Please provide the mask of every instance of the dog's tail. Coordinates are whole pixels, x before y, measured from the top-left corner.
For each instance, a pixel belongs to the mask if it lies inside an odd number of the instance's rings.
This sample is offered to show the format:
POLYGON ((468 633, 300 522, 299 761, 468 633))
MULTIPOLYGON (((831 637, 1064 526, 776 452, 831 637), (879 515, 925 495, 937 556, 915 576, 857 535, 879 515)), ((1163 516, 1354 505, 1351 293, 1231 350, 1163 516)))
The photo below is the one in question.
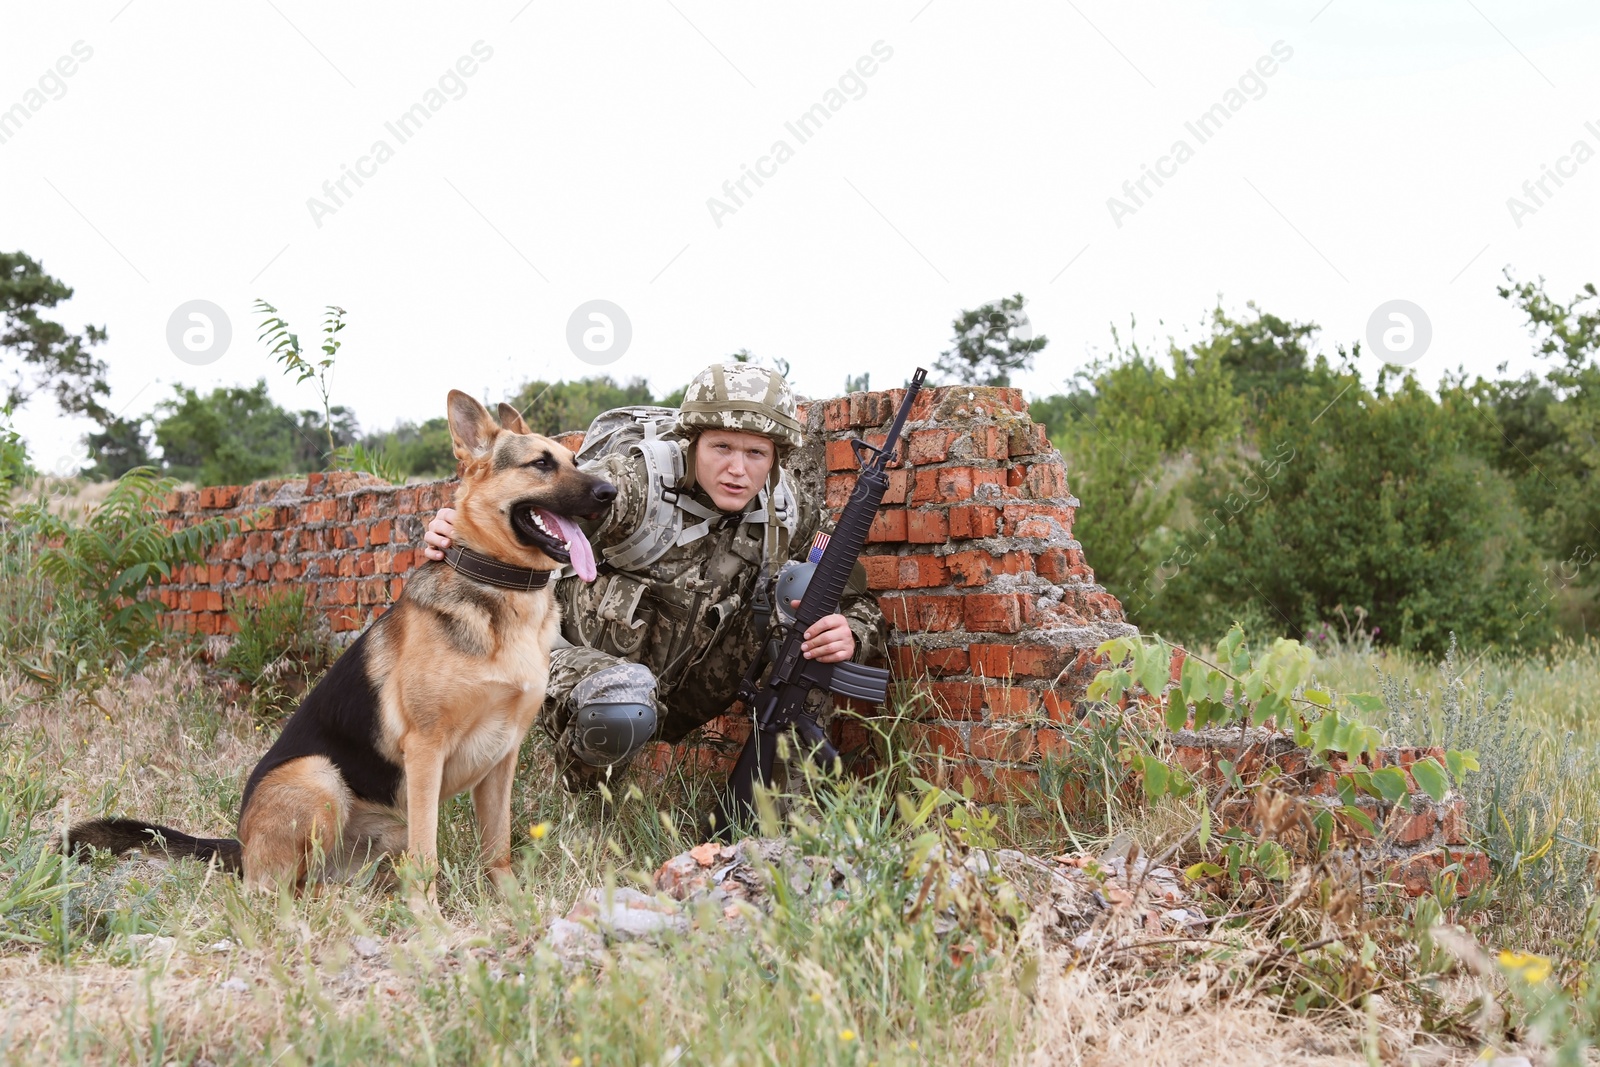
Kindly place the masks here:
POLYGON ((171 828, 131 819, 109 818, 88 821, 74 825, 68 830, 67 838, 72 854, 84 859, 90 847, 121 853, 136 848, 163 852, 170 857, 190 857, 205 863, 215 859, 225 871, 235 874, 242 873, 242 851, 240 841, 233 839, 196 838, 171 828))

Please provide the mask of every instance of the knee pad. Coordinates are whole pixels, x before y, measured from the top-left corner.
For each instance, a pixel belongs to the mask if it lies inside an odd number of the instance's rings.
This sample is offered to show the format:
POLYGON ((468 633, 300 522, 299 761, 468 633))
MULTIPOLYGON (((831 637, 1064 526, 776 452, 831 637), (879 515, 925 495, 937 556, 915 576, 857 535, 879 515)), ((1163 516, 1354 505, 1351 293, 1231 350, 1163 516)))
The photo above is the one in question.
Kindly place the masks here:
POLYGON ((654 691, 656 681, 650 670, 641 664, 624 662, 597 670, 575 685, 570 696, 571 716, 569 728, 573 751, 580 761, 590 766, 605 767, 627 760, 654 735, 657 719, 654 691))

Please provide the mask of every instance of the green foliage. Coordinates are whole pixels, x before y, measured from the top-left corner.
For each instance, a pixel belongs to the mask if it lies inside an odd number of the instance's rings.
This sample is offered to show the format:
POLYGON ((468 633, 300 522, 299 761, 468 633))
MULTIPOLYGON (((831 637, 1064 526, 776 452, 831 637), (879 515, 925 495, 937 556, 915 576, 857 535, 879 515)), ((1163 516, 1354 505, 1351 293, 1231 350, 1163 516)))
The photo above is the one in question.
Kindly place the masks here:
POLYGON ((755 356, 745 347, 729 355, 728 359, 737 363, 751 363, 774 370, 786 378, 790 373, 791 368, 788 360, 781 357, 773 357, 755 356))
POLYGON ((90 350, 108 339, 104 328, 87 325, 77 334, 40 314, 73 297, 72 289, 46 273, 42 264, 20 251, 0 254, 0 354, 17 358, 3 401, 8 408, 18 407, 39 391, 52 391, 61 410, 70 414, 85 414, 98 419, 109 416, 101 401, 109 395, 105 362, 94 358, 90 350))
POLYGON ((1495 383, 1447 381, 1436 395, 1390 369, 1363 383, 1348 356, 1337 363, 1310 353, 1316 328, 1261 312, 1236 320, 1219 308, 1212 311, 1207 335, 1184 348, 1169 344, 1170 371, 1115 335, 1113 356, 1089 369, 1070 392, 1033 403, 1034 419, 1045 423, 1067 459, 1070 485, 1083 504, 1075 534, 1092 547, 1097 574, 1142 627, 1191 641, 1245 619, 1256 629, 1307 639, 1348 608, 1365 615, 1379 643, 1441 655, 1453 631, 1477 646, 1544 647, 1561 619, 1584 617, 1566 587, 1593 578, 1600 549, 1600 495, 1584 449, 1600 422, 1587 416, 1600 392, 1594 357, 1594 297, 1557 305, 1533 285, 1502 291, 1522 305, 1548 353, 1563 363, 1545 379, 1495 383))
POLYGON ((368 449, 361 441, 350 444, 341 446, 335 453, 335 465, 338 469, 366 473, 394 484, 403 484, 407 473, 380 448, 368 449))
POLYGON ((1535 551, 1506 478, 1474 453, 1463 422, 1408 376, 1391 391, 1384 375, 1371 391, 1349 369, 1336 371, 1320 358, 1305 386, 1283 390, 1257 418, 1255 438, 1261 459, 1225 454, 1202 465, 1193 491, 1199 527, 1181 537, 1168 537, 1144 616, 1147 626, 1187 635, 1222 628, 1251 602, 1275 618, 1281 632, 1298 633, 1344 604, 1364 605, 1385 643, 1442 654, 1452 631, 1477 644, 1543 646, 1554 634, 1548 612, 1526 619, 1508 589, 1524 589, 1536 579, 1535 551))
POLYGON ((250 689, 253 704, 259 712, 280 713, 287 710, 325 670, 332 658, 328 643, 319 632, 317 613, 309 607, 304 588, 273 592, 259 599, 237 599, 230 613, 237 629, 226 654, 217 663, 219 669, 250 689))
POLYGON ((1591 887, 1590 862, 1600 838, 1600 816, 1592 801, 1560 796, 1567 783, 1592 781, 1600 772, 1600 752, 1579 740, 1575 727, 1555 722, 1542 729, 1530 727, 1517 712, 1510 693, 1493 694, 1488 681, 1491 665, 1478 660, 1475 676, 1453 643, 1437 668, 1437 691, 1427 694, 1414 679, 1389 668, 1380 674, 1384 709, 1391 730, 1421 742, 1477 751, 1484 769, 1463 787, 1469 822, 1493 862, 1504 894, 1547 903, 1557 899, 1576 906, 1591 887), (1541 773, 1535 768, 1536 751, 1546 746, 1558 753, 1553 769, 1541 773))
POLYGON ((994 303, 987 303, 976 309, 963 311, 952 323, 952 347, 941 354, 934 369, 954 383, 1009 387, 1012 373, 1029 369, 1035 355, 1048 345, 1048 338, 1042 334, 1035 336, 1024 310, 1026 301, 1021 292, 994 303))
POLYGON ((1456 382, 1451 394, 1474 414, 1481 448, 1514 479, 1518 500, 1533 518, 1548 560, 1562 560, 1563 580, 1600 588, 1600 569, 1591 565, 1600 554, 1600 293, 1591 282, 1565 304, 1546 295, 1543 282, 1518 282, 1507 273, 1508 284, 1498 292, 1521 310, 1537 343, 1536 354, 1548 362, 1546 373, 1508 381, 1456 382))
POLYGON ((111 416, 101 420, 101 430, 87 434, 85 441, 93 461, 82 473, 95 481, 115 480, 135 468, 143 466, 155 466, 159 463, 151 454, 152 439, 146 425, 150 420, 146 417, 125 418, 118 416, 111 416))
POLYGON ((402 420, 390 431, 367 434, 360 443, 371 455, 380 456, 389 480, 398 483, 413 477, 428 479, 440 479, 452 476, 457 468, 446 417, 428 419, 420 425, 402 420))
MULTIPOLYGON (((237 519, 215 517, 171 531, 162 523, 163 499, 176 485, 148 468, 138 468, 120 479, 99 505, 78 522, 62 518, 35 504, 19 510, 19 522, 46 546, 38 554, 37 567, 53 584, 57 598, 93 607, 105 644, 94 651, 138 660, 158 639, 157 617, 160 607, 150 594, 182 562, 202 562, 206 548, 241 529, 237 519)), ((81 639, 68 642, 67 660, 90 643, 81 639)), ((44 664, 42 672, 64 682, 72 678, 44 664)))
POLYGON ((656 404, 672 406, 682 399, 682 390, 662 398, 655 398, 647 381, 638 376, 621 385, 607 376, 596 376, 574 381, 549 382, 538 380, 527 382, 507 401, 521 413, 532 432, 549 435, 586 429, 596 415, 615 407, 656 404))
MULTIPOLYGON (((175 399, 161 403, 153 415, 155 442, 162 448, 161 470, 170 476, 202 485, 243 484, 263 478, 322 470, 328 457, 318 439, 325 431, 321 416, 311 411, 292 413, 279 406, 268 394, 265 378, 251 387, 222 386, 205 395, 179 384, 175 399)), ((359 429, 353 413, 339 405, 331 408, 335 457, 350 456, 348 449, 358 441, 359 429)))
POLYGON ((15 949, 19 945, 43 945, 60 947, 63 935, 62 908, 68 893, 81 885, 60 852, 45 846, 44 829, 61 794, 49 785, 29 746, 9 743, 0 748, 0 947, 15 949))
POLYGON ((1281 390, 1304 385, 1310 377, 1310 347, 1318 328, 1313 323, 1295 323, 1261 311, 1253 301, 1247 305, 1254 317, 1244 321, 1234 320, 1219 306, 1212 310, 1211 337, 1195 346, 1196 355, 1215 355, 1230 378, 1234 392, 1248 400, 1255 411, 1269 406, 1274 395, 1281 390))
MULTIPOLYGON (((1158 556, 1164 533, 1181 522, 1180 513, 1195 457, 1214 455, 1239 435, 1245 410, 1214 346, 1198 346, 1191 353, 1169 345, 1167 365, 1144 354, 1135 340, 1125 345, 1113 329, 1114 354, 1082 375, 1075 392, 1034 404, 1035 418, 1046 423, 1066 458, 1071 489, 1082 502, 1074 535, 1093 548, 1097 575, 1110 588, 1122 594, 1134 618, 1139 618, 1141 580, 1158 556)), ((1218 321, 1231 326, 1218 312, 1218 321)))
POLYGON ((13 491, 26 479, 34 474, 30 463, 24 439, 11 422, 14 409, 10 402, 0 406, 0 511, 5 508, 13 491))
MULTIPOLYGON (((1406 770, 1381 764, 1382 731, 1370 721, 1385 709, 1383 699, 1367 694, 1332 692, 1309 684, 1317 657, 1310 647, 1279 637, 1263 650, 1250 649, 1243 629, 1235 624, 1218 645, 1211 661, 1157 638, 1121 637, 1104 642, 1095 652, 1110 664, 1095 675, 1086 692, 1086 699, 1116 705, 1138 687, 1169 730, 1179 730, 1192 722, 1194 728, 1261 727, 1285 734, 1319 766, 1339 773, 1340 805, 1316 809, 1308 818, 1316 851, 1327 850, 1337 839, 1341 821, 1374 832, 1372 820, 1357 803, 1361 795, 1396 805, 1410 794, 1406 770), (1176 685, 1169 680, 1173 654, 1185 654, 1176 685)), ((1287 878, 1291 863, 1280 841, 1240 830, 1223 834, 1220 855, 1192 866, 1191 877, 1227 876, 1236 883, 1244 871, 1278 882, 1287 878)), ((1130 749, 1129 766, 1141 775, 1147 800, 1186 796, 1193 788, 1184 771, 1164 760, 1148 742, 1130 749)), ((1437 802, 1480 766, 1476 751, 1450 748, 1443 763, 1428 756, 1409 768, 1418 786, 1437 802)), ((1246 786, 1225 766, 1229 792, 1256 792, 1261 785, 1246 786)), ((1224 802, 1222 795, 1206 799, 1210 808, 1224 802)), ((1209 821, 1200 833, 1209 840, 1209 821)))
POLYGON ((163 451, 162 471, 176 479, 206 485, 241 484, 295 470, 295 439, 299 431, 293 418, 268 396, 265 378, 248 387, 219 387, 206 396, 186 386, 176 386, 176 398, 161 405, 155 428, 155 440, 163 451))
POLYGON ((298 336, 273 306, 259 298, 254 305, 263 318, 259 339, 266 343, 271 354, 282 366, 284 373, 296 375, 296 385, 314 379, 322 402, 329 455, 333 455, 338 447, 334 437, 334 413, 331 405, 329 377, 334 367, 336 355, 342 344, 337 335, 348 325, 343 321, 346 310, 330 304, 325 310, 322 332, 321 358, 308 358, 302 349, 298 336))

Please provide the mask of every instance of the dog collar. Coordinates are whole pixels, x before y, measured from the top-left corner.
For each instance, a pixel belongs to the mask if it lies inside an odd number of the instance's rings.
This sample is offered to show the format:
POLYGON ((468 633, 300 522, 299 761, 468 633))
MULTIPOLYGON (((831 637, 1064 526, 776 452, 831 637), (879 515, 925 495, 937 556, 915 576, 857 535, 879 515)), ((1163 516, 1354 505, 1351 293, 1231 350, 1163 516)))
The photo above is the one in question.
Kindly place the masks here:
POLYGON ((549 582, 552 572, 548 570, 537 570, 509 565, 460 546, 454 546, 445 552, 445 562, 455 571, 480 582, 506 589, 529 591, 545 587, 549 582))

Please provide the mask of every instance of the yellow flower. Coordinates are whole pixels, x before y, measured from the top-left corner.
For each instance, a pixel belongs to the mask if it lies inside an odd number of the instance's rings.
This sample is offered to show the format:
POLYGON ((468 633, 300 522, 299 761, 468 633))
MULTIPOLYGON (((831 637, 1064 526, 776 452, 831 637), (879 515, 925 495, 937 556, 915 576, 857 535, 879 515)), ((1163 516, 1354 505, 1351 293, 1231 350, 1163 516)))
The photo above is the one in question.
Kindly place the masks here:
POLYGON ((1498 961, 1504 969, 1519 976, 1524 981, 1533 985, 1541 984, 1549 978, 1552 968, 1548 958, 1534 954, 1502 950, 1498 955, 1498 961))
POLYGON ((849 1029, 841 1030, 839 1036, 841 1041, 846 1043, 854 1041, 856 1037, 855 1031, 849 1029))
POLYGON ((549 832, 551 825, 547 820, 536 824, 531 825, 529 831, 530 837, 534 840, 542 840, 549 832))
MULTIPOLYGON (((569 1067, 582 1067, 584 1061, 582 1056, 574 1055, 569 1061, 569 1067)), ((540 824, 547 827, 548 824, 540 824)))

